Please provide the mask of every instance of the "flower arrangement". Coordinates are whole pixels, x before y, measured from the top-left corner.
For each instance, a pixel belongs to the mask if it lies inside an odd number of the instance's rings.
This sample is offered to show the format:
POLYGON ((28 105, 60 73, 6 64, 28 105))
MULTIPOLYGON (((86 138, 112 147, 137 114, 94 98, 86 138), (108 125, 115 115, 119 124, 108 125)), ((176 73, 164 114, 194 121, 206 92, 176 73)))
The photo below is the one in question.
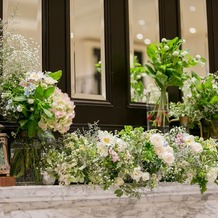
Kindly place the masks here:
POLYGON ((9 76, 7 80, 2 81, 2 84, 0 89, 1 97, 1 112, 4 118, 11 121, 15 121, 19 122, 19 126, 18 130, 24 130, 28 132, 28 137, 33 137, 39 131, 44 131, 48 129, 54 131, 59 131, 60 133, 64 133, 68 131, 74 117, 74 104, 67 95, 62 93, 61 90, 56 87, 56 85, 61 76, 61 70, 56 72, 45 72, 47 73, 39 72, 30 72, 24 73, 22 78, 15 80, 9 76))
POLYGON ((209 181, 217 183, 218 163, 217 141, 211 139, 207 140, 187 134, 182 128, 175 128, 165 134, 155 130, 144 131, 142 127, 133 128, 132 126, 127 126, 119 132, 114 134, 110 132, 100 130, 96 124, 90 126, 89 130, 83 132, 77 131, 64 135, 63 139, 59 139, 59 146, 49 149, 44 156, 42 163, 42 170, 47 179, 54 178, 58 181, 60 185, 66 185, 82 183, 94 186, 99 185, 105 190, 112 188, 117 196, 125 195, 139 198, 144 188, 151 189, 158 186, 160 182, 166 181, 193 184, 198 184, 202 193, 206 191, 206 186, 209 181))
POLYGON ((189 123, 193 124, 197 123, 199 125, 204 120, 210 122, 218 118, 218 77, 216 73, 213 74, 211 73, 204 77, 199 76, 192 71, 192 75, 189 80, 186 81, 181 89, 183 93, 182 102, 170 103, 169 112, 170 116, 178 118, 182 116, 187 116, 189 119, 189 123))
POLYGON ((24 176, 26 179, 31 172, 36 182, 40 181, 40 177, 38 165, 41 157, 42 150, 46 148, 45 144, 55 143, 55 136, 51 133, 57 131, 62 134, 66 133, 69 129, 75 115, 75 106, 67 94, 62 92, 57 86, 57 84, 62 75, 62 71, 52 72, 43 72, 39 71, 39 54, 37 46, 33 39, 28 39, 21 35, 15 34, 10 29, 10 21, 5 22, 0 20, 1 33, 0 40, 0 100, 0 114, 2 118, 9 122, 13 122, 16 128, 16 133, 12 133, 13 138, 11 145, 11 175, 18 177, 24 176), (25 137, 21 136, 23 132, 25 137))
POLYGON ((155 83, 160 91, 160 97, 155 106, 154 110, 148 116, 148 122, 154 117, 153 125, 157 127, 161 126, 165 126, 169 119, 166 106, 167 104, 167 88, 170 86, 176 86, 181 87, 186 79, 187 81, 188 75, 184 69, 199 64, 204 65, 205 59, 198 55, 191 57, 188 50, 182 50, 181 47, 185 40, 176 37, 170 41, 164 38, 159 43, 155 44, 150 44, 147 48, 147 54, 149 59, 145 65, 145 72, 154 79, 155 83))
POLYGON ((3 118, 11 122, 15 122, 19 124, 18 131, 23 130, 27 131, 30 138, 36 135, 37 132, 44 131, 48 129, 52 131, 58 131, 63 134, 68 131, 73 119, 75 115, 74 108, 74 104, 67 95, 57 88, 57 84, 62 75, 62 71, 52 72, 41 72, 37 70, 39 66, 39 58, 37 46, 33 39, 27 39, 23 36, 18 34, 14 34, 13 31, 9 31, 10 22, 5 22, 1 19, 0 24, 2 34, 0 41, 1 48, 0 49, 0 67, 1 71, 0 76, 0 81, 1 85, 0 90, 0 112, 3 118))

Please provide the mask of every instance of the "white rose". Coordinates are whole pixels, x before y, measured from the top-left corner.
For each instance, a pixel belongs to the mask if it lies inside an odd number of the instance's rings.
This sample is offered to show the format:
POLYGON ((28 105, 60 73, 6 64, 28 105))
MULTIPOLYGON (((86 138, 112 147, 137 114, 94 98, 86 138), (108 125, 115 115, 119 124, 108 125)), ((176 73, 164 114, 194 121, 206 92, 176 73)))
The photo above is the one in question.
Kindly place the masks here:
POLYGON ((159 146, 154 146, 155 153, 160 157, 162 157, 163 153, 165 152, 165 148, 161 145, 157 145, 159 146))
POLYGON ((155 146, 159 146, 162 145, 160 146, 164 145, 165 141, 164 137, 160 134, 156 133, 154 134, 153 134, 150 136, 150 140, 153 145, 155 146))
POLYGON ((201 144, 196 142, 195 142, 191 144, 191 147, 194 153, 201 153, 203 150, 203 148, 201 144))
POLYGON ((150 178, 150 174, 147 172, 146 172, 142 174, 142 180, 145 181, 149 180, 150 178))
POLYGON ((194 136, 193 135, 185 134, 183 137, 184 142, 189 145, 195 142, 194 140, 194 136))
POLYGON ((167 163, 169 165, 170 165, 174 162, 175 158, 173 154, 171 153, 165 152, 162 156, 162 158, 166 164, 167 163))
POLYGON ((132 179, 138 182, 142 176, 143 174, 141 170, 141 167, 139 166, 135 168, 134 167, 133 173, 131 175, 132 179))

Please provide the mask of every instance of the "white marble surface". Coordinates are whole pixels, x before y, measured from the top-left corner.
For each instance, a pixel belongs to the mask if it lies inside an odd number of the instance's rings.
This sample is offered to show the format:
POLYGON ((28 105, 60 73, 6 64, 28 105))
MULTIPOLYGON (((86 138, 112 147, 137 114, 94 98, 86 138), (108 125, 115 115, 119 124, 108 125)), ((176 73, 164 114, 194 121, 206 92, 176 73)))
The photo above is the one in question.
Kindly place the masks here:
POLYGON ((168 183, 170 184, 164 184, 153 191, 146 190, 140 200, 125 197, 117 198, 112 191, 104 191, 98 187, 94 190, 87 186, 78 185, 72 186, 26 186, 0 187, 0 218, 71 218, 94 218, 98 217, 111 218, 131 218, 129 217, 149 218, 218 218, 218 186, 214 185, 209 185, 208 190, 205 194, 201 195, 198 186, 194 186, 168 183))

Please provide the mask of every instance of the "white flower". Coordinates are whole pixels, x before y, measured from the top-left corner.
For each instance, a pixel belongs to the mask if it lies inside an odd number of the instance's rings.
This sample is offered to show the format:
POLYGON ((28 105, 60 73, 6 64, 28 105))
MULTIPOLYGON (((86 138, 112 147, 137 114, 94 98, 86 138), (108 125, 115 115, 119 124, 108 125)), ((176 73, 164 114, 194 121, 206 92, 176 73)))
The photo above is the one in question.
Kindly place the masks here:
POLYGON ((166 38, 162 38, 161 42, 167 42, 167 39, 166 38))
POLYGON ((107 146, 104 144, 100 142, 98 143, 97 144, 97 150, 100 155, 100 156, 104 157, 108 156, 108 146, 107 146))
POLYGON ((118 145, 118 151, 120 152, 124 151, 127 147, 127 143, 121 139, 117 138, 116 142, 118 145))
POLYGON ((203 150, 203 148, 201 144, 197 142, 193 142, 192 144, 191 142, 191 147, 194 153, 201 153, 203 150))
POLYGON ((182 51, 181 54, 181 56, 185 57, 188 53, 187 51, 182 51))
POLYGON ((115 180, 116 185, 121 186, 124 184, 124 180, 120 177, 117 177, 115 180))
POLYGON ((165 152, 172 153, 170 154, 174 154, 173 148, 169 146, 168 145, 165 149, 165 152))
POLYGON ((155 146, 160 146, 161 144, 161 146, 165 144, 165 139, 163 135, 162 137, 162 135, 158 133, 155 133, 151 135, 150 138, 151 143, 155 146))
POLYGON ((211 168, 208 172, 207 175, 208 182, 212 183, 217 179, 218 173, 218 168, 216 167, 211 168))
POLYGON ((178 51, 174 51, 173 54, 173 56, 178 56, 179 54, 179 52, 178 51))
POLYGON ((47 76, 49 77, 45 77, 44 80, 47 84, 54 84, 58 82, 59 81, 52 79, 54 78, 47 76))
POLYGON ((114 146, 116 142, 116 137, 109 133, 110 132, 104 131, 99 130, 98 133, 101 144, 102 143, 109 146, 110 144, 110 146, 114 146))
POLYGON ((45 77, 43 72, 39 71, 40 72, 29 72, 27 73, 28 77, 28 80, 40 81, 41 80, 45 77))
POLYGON ((196 55, 195 57, 197 60, 201 59, 201 56, 200 55, 196 55))
POLYGON ((164 155, 165 149, 162 145, 156 145, 158 146, 154 146, 155 153, 160 157, 162 157, 163 153, 164 155))
POLYGON ((169 46, 165 45, 164 48, 166 51, 169 50, 169 46))
POLYGON ((56 179, 56 178, 48 173, 49 172, 44 171, 40 174, 42 174, 42 178, 43 182, 42 180, 43 184, 48 185, 53 185, 56 179))
POLYGON ((194 137, 193 135, 185 134, 184 133, 183 139, 186 144, 190 145, 195 142, 194 137))
POLYGON ((22 112, 22 106, 18 105, 17 107, 17 111, 20 112, 22 112))
POLYGON ((141 170, 141 167, 139 166, 135 168, 134 167, 133 173, 131 175, 132 179, 138 182, 142 176, 143 174, 141 170))
POLYGON ((148 172, 144 172, 142 175, 142 180, 145 181, 149 180, 150 178, 150 174, 148 172))
POLYGON ((28 104, 33 104, 34 103, 34 99, 29 99, 27 100, 28 104))
POLYGON ((174 162, 175 158, 173 154, 174 153, 166 152, 162 155, 162 158, 166 164, 167 163, 169 165, 170 165, 174 162))

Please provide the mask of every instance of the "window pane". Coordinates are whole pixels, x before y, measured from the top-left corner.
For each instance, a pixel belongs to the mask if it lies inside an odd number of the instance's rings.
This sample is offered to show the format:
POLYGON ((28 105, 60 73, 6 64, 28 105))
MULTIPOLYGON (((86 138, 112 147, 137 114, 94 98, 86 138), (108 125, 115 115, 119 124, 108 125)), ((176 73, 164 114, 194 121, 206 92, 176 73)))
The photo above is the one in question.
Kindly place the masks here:
POLYGON ((104 53, 104 31, 103 0, 71 0, 70 10, 71 14, 70 18, 71 26, 71 71, 72 97, 75 98, 98 99, 105 99, 105 86, 104 53), (101 72, 98 71, 96 65, 101 60, 101 72))
POLYGON ((13 32, 14 33, 19 34, 23 36, 27 39, 33 39, 36 44, 37 45, 32 45, 39 50, 39 67, 38 71, 42 69, 42 37, 42 33, 41 28, 42 30, 41 17, 41 0, 4 0, 3 3, 3 19, 5 20, 9 19, 10 21, 12 18, 12 22, 9 27, 13 32))
MULTIPOLYGON (((141 64, 145 63, 147 59, 146 50, 146 46, 152 43, 159 41, 159 27, 158 4, 158 0, 129 0, 129 15, 130 37, 130 62, 132 68, 134 61, 134 56, 137 57, 137 61, 141 64)), ((150 90, 154 84, 153 80, 149 77, 142 74, 140 79, 136 79, 132 72, 131 75, 131 101, 136 102, 146 102, 145 89, 150 90), (136 91, 140 86, 141 81, 143 85, 143 89, 139 89, 142 91, 136 91)))
POLYGON ((181 35, 183 39, 185 39, 186 43, 184 43, 183 48, 191 49, 190 50, 191 54, 193 55, 198 54, 207 59, 207 63, 206 64, 203 68, 199 65, 195 66, 194 69, 190 68, 190 73, 192 70, 201 76, 205 76, 209 70, 208 44, 207 25, 206 4, 206 0, 180 0, 181 20, 181 35))

